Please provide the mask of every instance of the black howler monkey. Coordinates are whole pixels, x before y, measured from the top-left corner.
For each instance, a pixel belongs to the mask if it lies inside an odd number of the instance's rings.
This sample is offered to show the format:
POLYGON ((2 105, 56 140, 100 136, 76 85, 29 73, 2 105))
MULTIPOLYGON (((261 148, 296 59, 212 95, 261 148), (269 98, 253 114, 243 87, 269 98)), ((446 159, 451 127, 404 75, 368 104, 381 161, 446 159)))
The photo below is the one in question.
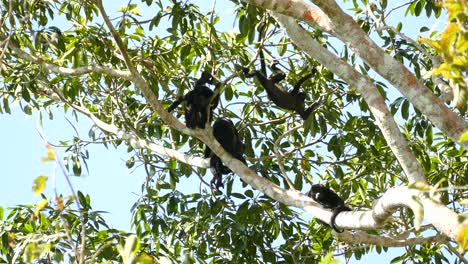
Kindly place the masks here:
MULTIPOLYGON (((245 159, 243 155, 245 147, 240 138, 237 130, 234 125, 232 121, 222 118, 218 118, 213 125, 213 135, 223 148, 235 158, 239 160, 245 164, 247 164, 245 159)), ((221 159, 217 156, 206 146, 205 153, 205 158, 210 157, 210 168, 213 174, 213 178, 210 183, 212 188, 219 189, 219 187, 223 187, 222 179, 222 175, 230 173, 231 171, 227 166, 223 165, 221 159)))
MULTIPOLYGON (((267 78, 265 60, 262 48, 261 46, 259 53, 260 55, 261 71, 255 70, 249 72, 249 68, 244 68, 243 70, 246 77, 253 77, 255 76, 266 91, 269 98, 279 107, 296 112, 305 120, 309 117, 310 114, 314 111, 318 104, 316 101, 307 109, 305 109, 305 104, 306 94, 303 92, 299 92, 300 86, 317 72, 315 66, 310 73, 300 79, 296 84, 290 93, 278 84, 281 81, 285 79, 286 75, 282 70, 277 67, 278 61, 274 60, 271 66, 272 74, 267 78)), ((259 37, 260 42, 266 28, 266 25, 263 25, 260 30, 259 37)))
POLYGON ((213 109, 216 108, 219 102, 219 94, 212 99, 214 92, 204 84, 215 84, 215 92, 220 86, 220 82, 217 82, 211 74, 207 72, 203 72, 200 78, 196 81, 194 85, 194 89, 190 91, 173 102, 167 110, 170 112, 174 110, 178 105, 184 101, 186 101, 185 116, 185 123, 188 128, 205 128, 205 124, 210 121, 213 113, 213 109), (209 106, 211 101, 211 106, 209 106))
POLYGON ((321 184, 314 184, 308 194, 312 199, 320 204, 323 208, 332 210, 332 216, 330 222, 332 229, 341 234, 345 230, 340 230, 336 227, 335 220, 337 216, 340 212, 347 211, 351 211, 351 209, 347 206, 345 204, 342 198, 341 198, 334 192, 328 188, 321 184))

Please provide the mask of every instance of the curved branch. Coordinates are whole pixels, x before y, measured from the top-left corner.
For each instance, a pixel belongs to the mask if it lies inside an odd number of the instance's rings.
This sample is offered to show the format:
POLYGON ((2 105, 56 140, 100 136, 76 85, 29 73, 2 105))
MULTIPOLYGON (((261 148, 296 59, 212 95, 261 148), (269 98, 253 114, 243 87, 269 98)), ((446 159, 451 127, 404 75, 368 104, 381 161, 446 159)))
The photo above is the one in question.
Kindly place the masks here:
POLYGON ((379 223, 384 223, 393 213, 396 210, 400 207, 406 207, 410 208, 413 212, 415 218, 414 221, 414 226, 415 230, 419 231, 424 215, 424 211, 423 206, 418 196, 420 193, 405 187, 397 187, 388 190, 373 206, 373 218, 379 223))
MULTIPOLYGON (((406 187, 396 187, 388 190, 381 198, 377 200, 371 211, 341 212, 336 218, 336 224, 340 227, 351 229, 368 229, 382 226, 399 207, 406 207, 411 209, 415 215, 414 226, 416 230, 420 228, 423 217, 438 230, 450 238, 455 239, 463 226, 468 224, 468 219, 461 221, 458 214, 440 204, 435 202, 429 198, 424 192, 406 187)), ((332 213, 327 211, 324 215, 315 215, 321 220, 328 223, 332 213)))
MULTIPOLYGON (((424 209, 422 204, 420 201, 420 196, 422 193, 416 190, 405 187, 394 187, 385 192, 381 198, 377 200, 375 204, 371 210, 361 211, 349 211, 342 212, 336 217, 335 221, 337 226, 348 229, 374 229, 382 226, 391 216, 395 211, 401 207, 406 207, 411 209, 415 216, 415 229, 417 230, 420 226, 423 216, 424 209)), ((316 214, 315 216, 324 222, 329 223, 333 211, 325 210, 324 214, 316 214)), ((307 212, 307 207, 305 209, 307 212)))

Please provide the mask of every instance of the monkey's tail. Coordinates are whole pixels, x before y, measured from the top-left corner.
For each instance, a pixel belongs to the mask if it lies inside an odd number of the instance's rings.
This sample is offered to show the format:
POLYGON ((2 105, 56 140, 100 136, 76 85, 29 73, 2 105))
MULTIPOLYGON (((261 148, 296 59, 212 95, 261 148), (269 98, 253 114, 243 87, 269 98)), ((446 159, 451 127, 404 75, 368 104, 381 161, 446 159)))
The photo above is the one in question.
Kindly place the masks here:
POLYGON ((260 25, 258 30, 259 30, 258 40, 259 44, 261 42, 259 49, 260 49, 259 52, 261 67, 261 71, 266 77, 267 75, 266 71, 266 67, 265 58, 263 52, 263 38, 265 37, 268 25, 268 24, 267 20, 260 25))
POLYGON ((304 111, 303 111, 299 113, 301 117, 302 117, 304 121, 308 119, 311 113, 313 113, 318 107, 321 103, 317 101, 315 101, 309 108, 304 111))
POLYGON ((340 230, 337 227, 335 223, 335 220, 338 214, 344 211, 351 211, 351 209, 349 207, 345 206, 341 206, 334 209, 331 217, 330 224, 333 230, 334 230, 338 233, 340 233, 344 232, 344 229, 340 230))

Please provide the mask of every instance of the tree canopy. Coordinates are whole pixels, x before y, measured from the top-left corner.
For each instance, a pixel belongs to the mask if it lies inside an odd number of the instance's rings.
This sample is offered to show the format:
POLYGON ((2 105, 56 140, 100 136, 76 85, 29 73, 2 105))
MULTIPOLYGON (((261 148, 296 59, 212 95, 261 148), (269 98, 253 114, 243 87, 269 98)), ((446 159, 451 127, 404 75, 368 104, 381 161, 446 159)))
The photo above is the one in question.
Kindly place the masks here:
MULTIPOLYGON (((156 0, 131 1, 116 10, 113 1, 33 1, 3 0, 0 6, 0 113, 9 114, 11 104, 19 104, 25 114, 39 113, 40 118, 53 118, 56 111, 74 114, 77 120, 90 119, 93 123, 88 136, 58 143, 48 142, 46 162, 56 162, 62 176, 69 180, 82 174, 90 157, 87 148, 90 144, 101 144, 107 147, 125 145, 132 156, 126 163, 127 168, 142 167, 147 176, 142 188, 144 195, 133 204, 132 230, 115 230, 108 226, 101 212, 92 210, 92 198, 83 190, 75 190, 71 181, 69 193, 58 193, 33 206, 18 206, 7 211, 0 207, 0 262, 79 263, 331 263, 336 256, 359 259, 370 252, 383 254, 391 247, 405 247, 406 252, 392 261, 397 262, 440 263, 447 262, 468 263, 463 251, 468 249, 467 188, 468 171, 467 72, 467 43, 468 1, 462 0, 429 1, 413 0, 398 4, 381 1, 342 1, 262 0, 200 1, 156 0), (241 139, 246 165, 228 153, 214 137, 212 127, 190 129, 185 126, 185 102, 170 113, 166 110, 178 98, 192 90, 203 72, 213 74, 220 100, 211 119, 225 118, 232 121, 241 139), (262 51, 267 65, 275 63, 287 76, 276 84, 290 94, 297 92, 295 85, 303 81, 298 93, 305 96, 305 108, 313 106, 311 115, 305 116, 279 105, 258 79, 248 77, 247 70, 261 69, 262 51), (313 184, 323 184, 339 195, 353 211, 338 213, 335 224, 346 231, 338 234, 329 228, 332 212, 307 195, 313 184), (212 188, 210 162, 204 153, 207 146, 232 173, 223 176, 224 188, 212 188), (441 33, 428 26, 428 21, 449 22, 441 33), (64 158, 57 155, 57 148, 67 149, 64 158), (186 185, 197 186, 196 191, 187 191, 186 185)), ((34 182, 33 190, 40 195, 48 186, 48 177, 40 176, 34 182)), ((273 67, 266 75, 276 73, 273 67)))

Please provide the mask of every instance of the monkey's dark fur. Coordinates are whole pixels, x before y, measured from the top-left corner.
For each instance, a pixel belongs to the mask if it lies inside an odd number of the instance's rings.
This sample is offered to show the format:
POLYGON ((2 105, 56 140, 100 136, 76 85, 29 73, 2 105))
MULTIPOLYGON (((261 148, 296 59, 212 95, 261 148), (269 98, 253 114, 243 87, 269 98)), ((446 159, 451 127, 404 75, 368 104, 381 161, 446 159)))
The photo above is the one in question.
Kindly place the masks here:
POLYGON ((207 72, 203 72, 200 78, 196 81, 194 85, 194 89, 182 96, 172 103, 168 109, 168 113, 169 112, 173 111, 178 105, 184 101, 186 101, 185 116, 185 123, 188 128, 205 128, 205 124, 210 121, 213 113, 213 109, 216 108, 219 102, 219 94, 212 99, 214 92, 204 84, 216 84, 214 91, 220 88, 220 83, 215 81, 215 78, 211 74, 207 72), (211 106, 209 106, 211 101, 211 106))
MULTIPOLYGON (((245 76, 250 78, 255 76, 266 91, 269 98, 278 106, 282 108, 296 112, 305 120, 309 117, 310 114, 314 111, 318 104, 316 101, 307 109, 305 109, 305 104, 306 94, 303 92, 299 92, 301 85, 307 80, 314 75, 317 71, 314 67, 310 73, 300 79, 296 84, 291 92, 289 92, 279 85, 277 84, 281 81, 285 79, 286 75, 282 70, 277 67, 278 61, 275 60, 270 67, 273 73, 268 77, 267 77, 264 54, 261 46, 259 53, 260 55, 261 71, 255 70, 249 72, 248 68, 243 69, 245 76)), ((264 34, 267 25, 263 25, 259 31, 259 42, 264 34)))
POLYGON ((347 206, 345 204, 342 198, 341 198, 334 192, 328 188, 321 184, 314 184, 308 194, 308 196, 321 205, 323 208, 332 210, 332 216, 330 222, 332 229, 341 234, 345 230, 340 230, 336 227, 335 220, 337 216, 340 212, 347 211, 351 211, 351 209, 347 206))
MULTIPOLYGON (((231 120, 221 118, 217 119, 213 125, 213 135, 223 148, 235 158, 239 160, 245 164, 247 164, 245 159, 243 155, 245 147, 240 138, 237 130, 231 120)), ((210 157, 210 168, 213 174, 213 178, 211 181, 211 188, 218 189, 223 186, 222 179, 222 175, 230 173, 231 171, 227 166, 223 165, 221 159, 217 156, 206 146, 205 153, 205 158, 210 157)))

